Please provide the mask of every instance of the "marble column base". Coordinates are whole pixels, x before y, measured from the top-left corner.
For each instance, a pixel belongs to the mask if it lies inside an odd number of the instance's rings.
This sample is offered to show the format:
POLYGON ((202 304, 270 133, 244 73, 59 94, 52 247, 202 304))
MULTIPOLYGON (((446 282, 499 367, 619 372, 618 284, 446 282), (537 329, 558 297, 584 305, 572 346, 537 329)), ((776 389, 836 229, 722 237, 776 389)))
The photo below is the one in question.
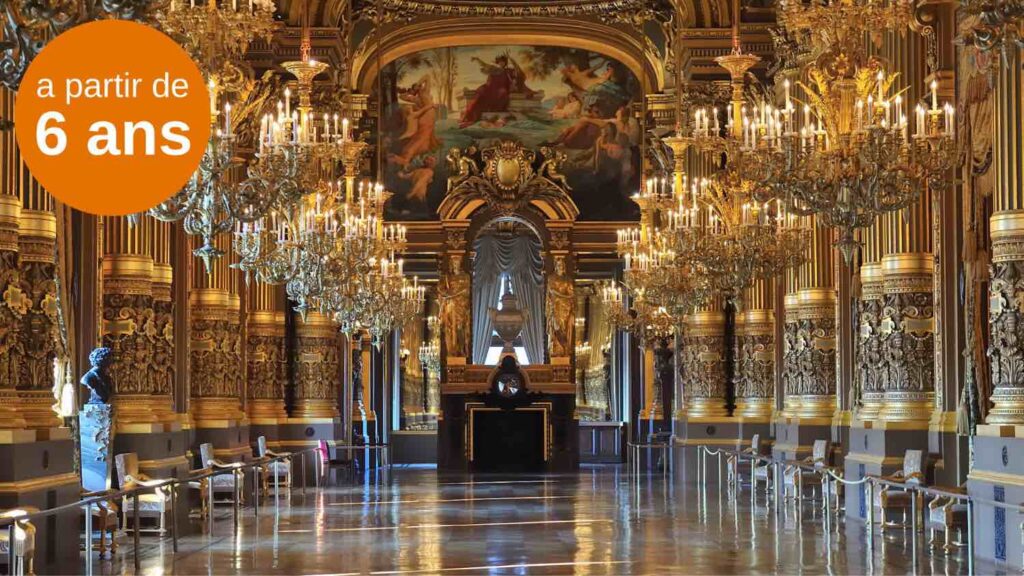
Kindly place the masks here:
POLYGON ((772 454, 774 458, 791 460, 802 459, 811 455, 814 441, 822 439, 831 441, 831 418, 803 418, 786 416, 778 418, 775 423, 775 442, 772 448, 772 454))
MULTIPOLYGON (((855 420, 850 427, 849 448, 845 457, 844 466, 845 478, 857 480, 867 475, 890 475, 902 469, 906 450, 922 450, 924 454, 922 467, 927 479, 931 484, 931 472, 927 426, 914 423, 902 423, 855 420)), ((864 520, 867 516, 867 497, 864 489, 847 493, 847 518, 864 520)))
MULTIPOLYGON (((0 510, 29 506, 42 510, 78 501, 81 488, 79 476, 74 469, 74 442, 67 429, 59 428, 46 431, 23 430, 21 434, 0 436, 0 501, 0 510)), ((38 573, 77 573, 81 570, 79 548, 81 513, 77 508, 36 522, 36 539, 35 568, 38 573)))
MULTIPOLYGON (((675 427, 676 433, 673 448, 674 479, 689 483, 699 482, 697 471, 702 452, 701 446, 713 451, 719 448, 734 450, 749 446, 749 439, 741 436, 743 424, 740 419, 732 417, 689 417, 676 421, 675 427)), ((708 455, 706 462, 708 466, 706 483, 718 483, 718 458, 708 455)), ((725 456, 721 458, 724 465, 725 456)))
POLYGON ((1021 569, 1024 544, 1021 539, 1021 524, 1024 520, 1024 516, 1015 511, 1016 504, 1024 501, 1024 430, 1017 426, 980 425, 974 441, 974 466, 967 480, 968 493, 975 499, 1008 503, 1014 508, 1005 509, 976 501, 973 510, 973 523, 976 558, 1005 563, 1009 567, 1021 569))
MULTIPOLYGON (((194 462, 187 455, 190 437, 179 422, 149 424, 146 430, 142 424, 134 424, 123 431, 119 430, 114 439, 114 454, 118 454, 134 452, 138 455, 140 471, 150 477, 157 479, 187 477, 190 470, 200 467, 194 462)), ((199 493, 182 487, 178 493, 177 525, 182 534, 190 533, 195 528, 189 520, 189 508, 199 506, 199 493)))

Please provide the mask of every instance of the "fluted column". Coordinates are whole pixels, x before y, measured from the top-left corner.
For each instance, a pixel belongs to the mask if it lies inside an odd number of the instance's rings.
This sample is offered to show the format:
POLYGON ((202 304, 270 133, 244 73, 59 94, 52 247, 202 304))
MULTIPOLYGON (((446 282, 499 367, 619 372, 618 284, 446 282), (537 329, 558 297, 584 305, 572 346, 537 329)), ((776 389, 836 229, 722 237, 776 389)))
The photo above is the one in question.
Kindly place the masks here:
MULTIPOLYGON (((0 294, 4 295, 0 308, 0 326, 7 327, 0 336, 0 429, 19 429, 25 427, 25 420, 17 409, 16 385, 19 380, 19 372, 24 352, 21 340, 21 319, 26 310, 24 299, 13 297, 20 293, 20 273, 18 267, 18 232, 22 204, 16 187, 17 169, 17 157, 13 130, 0 131, 0 218, 0 294)), ((12 91, 0 88, 0 117, 7 118, 13 117, 14 100, 12 91)))
POLYGON ((835 410, 836 400, 836 293, 834 287, 833 246, 833 232, 830 228, 815 226, 811 242, 808 247, 808 260, 798 271, 799 290, 792 299, 787 294, 787 345, 790 351, 790 380, 786 382, 786 397, 787 412, 799 418, 831 418, 835 410))
POLYGON ((995 185, 990 230, 992 245, 992 258, 989 313, 990 329, 989 357, 993 391, 991 397, 992 406, 986 418, 988 424, 1024 424, 1024 315, 1024 217, 1024 160, 1020 143, 1020 129, 1023 92, 1020 52, 1011 49, 1007 54, 1008 62, 997 71, 994 92, 994 111, 995 139, 993 144, 995 185))
POLYGON ((728 415, 726 393, 727 385, 725 367, 725 317, 720 299, 716 297, 711 303, 693 314, 685 317, 681 346, 679 363, 685 401, 684 408, 687 418, 714 417, 723 417, 728 415))
POLYGON ((22 200, 22 208, 19 220, 19 234, 20 304, 25 312, 21 315, 19 345, 23 348, 17 381, 20 411, 30 428, 49 428, 61 425, 52 407, 54 403, 54 363, 57 353, 58 330, 55 251, 56 239, 56 222, 53 199, 26 170, 21 170, 17 186, 22 200))
POLYGON ((274 424, 287 417, 285 402, 285 385, 287 377, 287 360, 285 350, 285 298, 283 287, 253 282, 249 287, 250 305, 247 317, 247 412, 253 424, 274 424))
POLYGON ((103 221, 104 239, 103 278, 103 345, 113 350, 113 361, 110 368, 111 379, 115 387, 114 404, 117 409, 118 428, 134 425, 173 420, 170 393, 158 393, 154 367, 156 340, 161 336, 155 321, 153 289, 154 263, 152 255, 153 243, 153 220, 144 216, 133 226, 126 217, 104 217, 103 221))
POLYGON ((882 361, 882 348, 880 330, 880 324, 884 307, 884 279, 881 259, 882 239, 882 225, 880 219, 876 224, 864 231, 863 262, 860 269, 860 297, 857 303, 858 327, 855 342, 855 371, 854 378, 858 379, 860 392, 860 408, 857 415, 861 420, 869 420, 877 418, 884 402, 885 392, 883 385, 886 374, 885 366, 882 361))
POLYGON ((310 311, 304 320, 298 318, 296 329, 296 345, 297 365, 295 375, 295 405, 292 416, 296 418, 320 418, 333 419, 339 417, 338 402, 338 383, 340 379, 340 340, 337 326, 330 317, 310 311))
POLYGON ((735 331, 736 415, 745 418, 769 418, 772 413, 775 389, 775 338, 773 305, 774 301, 774 279, 758 279, 753 286, 745 290, 743 300, 744 308, 736 314, 735 331))
MULTIPOLYGON (((192 289, 189 296, 191 310, 190 377, 191 413, 197 427, 221 427, 224 423, 243 419, 242 398, 243 387, 242 342, 240 331, 239 295, 231 293, 232 282, 228 256, 212 260, 210 272, 206 273, 201 265, 193 268, 192 289)), ((214 239, 214 244, 227 254, 231 252, 229 235, 221 235, 214 239)), ((200 246, 197 238, 193 238, 193 248, 200 246)))

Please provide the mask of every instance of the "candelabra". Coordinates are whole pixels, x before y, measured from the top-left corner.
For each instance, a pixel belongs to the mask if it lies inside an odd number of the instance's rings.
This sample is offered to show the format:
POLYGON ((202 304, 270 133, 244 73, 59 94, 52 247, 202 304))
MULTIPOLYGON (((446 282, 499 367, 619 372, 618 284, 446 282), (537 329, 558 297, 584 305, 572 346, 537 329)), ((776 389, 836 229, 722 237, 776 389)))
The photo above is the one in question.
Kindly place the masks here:
POLYGON ((198 65, 208 79, 215 79, 230 91, 238 90, 245 78, 241 70, 244 55, 250 43, 261 36, 269 40, 278 23, 274 21, 274 0, 207 0, 206 4, 198 4, 193 0, 170 0, 167 10, 157 15, 157 21, 163 31, 180 43, 198 65))
POLYGON ((759 183, 758 197, 783 199, 788 211, 801 215, 815 215, 818 223, 839 229, 837 246, 849 263, 859 245, 853 230, 872 225, 880 214, 901 209, 918 200, 924 189, 941 190, 948 184, 946 176, 955 162, 954 115, 952 105, 939 106, 936 83, 932 81, 930 107, 917 103, 912 132, 902 90, 896 88, 897 74, 887 74, 879 60, 866 56, 863 37, 878 34, 883 30, 904 28, 910 19, 912 6, 905 0, 882 2, 854 2, 850 0, 831 4, 783 2, 779 19, 787 29, 810 38, 818 57, 803 69, 807 82, 799 82, 805 102, 798 116, 787 80, 784 84, 785 101, 777 108, 763 102, 740 116, 742 139, 738 146, 747 159, 748 177, 759 183))
POLYGON ((600 286, 599 290, 608 320, 617 329, 624 330, 637 337, 641 345, 645 347, 661 339, 673 337, 679 329, 682 319, 679 314, 670 312, 668 308, 648 300, 643 289, 630 289, 633 293, 632 302, 627 306, 625 289, 612 282, 600 286))
POLYGON ((433 341, 421 344, 418 351, 419 359, 424 371, 430 373, 437 373, 440 369, 440 350, 438 341, 433 341))

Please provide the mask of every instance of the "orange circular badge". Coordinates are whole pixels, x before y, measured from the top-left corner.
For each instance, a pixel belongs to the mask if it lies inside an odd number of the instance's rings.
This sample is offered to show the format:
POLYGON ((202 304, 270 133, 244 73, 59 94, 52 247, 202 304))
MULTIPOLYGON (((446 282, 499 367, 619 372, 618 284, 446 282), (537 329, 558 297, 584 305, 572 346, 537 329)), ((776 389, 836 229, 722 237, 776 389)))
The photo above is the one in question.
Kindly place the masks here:
POLYGON ((210 96, 200 70, 181 47, 165 34, 145 25, 128 21, 106 20, 80 25, 54 38, 30 65, 21 83, 15 105, 15 131, 20 151, 32 174, 55 197, 78 210, 101 215, 123 215, 146 211, 179 191, 199 165, 211 131, 210 96))

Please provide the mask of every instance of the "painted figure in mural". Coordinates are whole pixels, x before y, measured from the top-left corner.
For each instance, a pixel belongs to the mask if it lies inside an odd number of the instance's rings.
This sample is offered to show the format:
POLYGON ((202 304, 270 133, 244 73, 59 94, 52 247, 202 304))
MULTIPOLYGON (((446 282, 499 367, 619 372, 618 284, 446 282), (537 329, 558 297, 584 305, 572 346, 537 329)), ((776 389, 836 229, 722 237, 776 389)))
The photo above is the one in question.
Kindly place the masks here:
POLYGON ((511 93, 521 93, 530 97, 534 92, 525 85, 525 75, 519 64, 506 53, 496 57, 493 63, 488 63, 476 57, 471 58, 480 65, 480 71, 486 75, 486 81, 476 89, 474 96, 465 109, 460 120, 460 127, 467 127, 481 120, 484 114, 488 112, 508 112, 511 93))
POLYGON ((549 147, 541 147, 541 155, 545 158, 540 167, 537 173, 541 176, 546 178, 566 190, 571 190, 565 175, 560 172, 561 165, 566 162, 567 157, 565 153, 560 151, 556 151, 549 147))
POLYGON ((405 168, 416 156, 438 149, 441 144, 435 134, 435 124, 437 116, 437 107, 433 100, 430 77, 426 75, 411 87, 400 90, 399 99, 404 103, 399 107, 404 121, 405 130, 398 138, 400 145, 400 152, 396 154, 388 154, 389 161, 405 168))
POLYGON ((449 174, 447 192, 451 192, 452 189, 468 177, 479 174, 480 170, 478 165, 472 156, 475 152, 475 147, 471 146, 464 155, 460 149, 456 147, 451 148, 447 157, 449 174))
POLYGON ((573 281, 566 274, 564 257, 556 257, 554 274, 547 279, 546 315, 549 344, 549 357, 565 357, 570 355, 571 326, 574 320, 575 296, 573 281))
POLYGON ((561 119, 577 119, 582 111, 582 100, 576 92, 569 92, 566 96, 558 101, 551 111, 551 118, 556 120, 561 119))
POLYGON ((470 304, 470 278, 468 273, 462 270, 461 263, 461 255, 452 255, 449 261, 449 269, 442 279, 439 292, 440 310, 440 319, 444 332, 445 353, 447 357, 466 357, 469 353, 468 333, 470 304))
POLYGON ((81 377, 80 383, 90 389, 91 394, 87 404, 108 404, 113 387, 107 371, 113 360, 111 348, 99 347, 90 352, 89 359, 92 368, 81 377))
POLYGON ((424 160, 422 165, 399 173, 400 178, 410 181, 412 185, 407 195, 410 200, 425 204, 427 200, 428 188, 433 181, 437 161, 434 156, 427 156, 424 160))

